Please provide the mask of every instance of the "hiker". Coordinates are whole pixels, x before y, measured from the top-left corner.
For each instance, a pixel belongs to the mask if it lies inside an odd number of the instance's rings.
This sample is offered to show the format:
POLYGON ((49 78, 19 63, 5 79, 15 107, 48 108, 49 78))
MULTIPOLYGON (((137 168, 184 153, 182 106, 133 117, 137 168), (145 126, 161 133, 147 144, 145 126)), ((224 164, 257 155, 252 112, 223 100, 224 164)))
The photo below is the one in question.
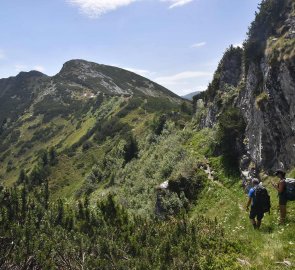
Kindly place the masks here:
POLYGON ((252 184, 253 186, 250 190, 248 194, 249 199, 248 200, 246 208, 248 212, 249 210, 249 206, 251 205, 250 213, 249 217, 254 228, 255 229, 259 229, 261 225, 261 222, 264 216, 264 213, 270 211, 270 198, 268 194, 266 189, 261 185, 259 180, 257 178, 253 178, 252 180, 252 184))
POLYGON ((272 183, 273 187, 278 191, 279 202, 280 218, 280 224, 284 225, 286 218, 286 208, 287 200, 285 192, 286 186, 286 181, 285 183, 286 177, 285 179, 286 174, 283 170, 279 169, 275 172, 275 176, 279 177, 279 181, 277 184, 273 182, 272 183))

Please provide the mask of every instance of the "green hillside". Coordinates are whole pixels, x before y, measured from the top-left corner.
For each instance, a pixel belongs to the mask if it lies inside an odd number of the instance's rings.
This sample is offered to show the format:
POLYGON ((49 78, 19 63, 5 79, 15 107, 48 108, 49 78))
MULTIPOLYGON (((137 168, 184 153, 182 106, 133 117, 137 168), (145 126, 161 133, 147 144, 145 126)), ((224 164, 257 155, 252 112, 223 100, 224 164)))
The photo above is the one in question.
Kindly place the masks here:
POLYGON ((1 214, 7 213, 1 216, 3 243, 6 245, 2 255, 7 255, 6 267, 9 263, 23 264, 27 260, 28 265, 40 267, 66 267, 67 264, 92 268, 99 266, 103 269, 126 269, 130 268, 151 269, 159 268, 168 269, 174 268, 227 269, 282 269, 284 261, 294 263, 294 244, 295 204, 288 205, 289 217, 286 226, 278 226, 277 200, 275 191, 270 188, 269 177, 263 178, 264 185, 271 191, 272 205, 271 215, 264 218, 261 230, 254 231, 248 219, 248 215, 245 210, 246 197, 241 186, 241 181, 237 175, 228 174, 224 169, 221 157, 213 157, 212 152, 216 146, 216 131, 207 129, 199 131, 194 130, 194 122, 188 122, 185 129, 179 128, 171 119, 164 126, 162 133, 156 136, 154 127, 150 128, 143 124, 141 128, 145 130, 147 136, 138 141, 139 152, 136 157, 124 165, 124 158, 122 154, 125 142, 119 138, 108 139, 103 146, 93 146, 86 150, 77 150, 74 156, 58 155, 58 163, 50 167, 50 177, 39 187, 33 188, 35 194, 29 193, 24 185, 1 191, 1 214), (159 190, 159 184, 168 179, 170 190, 159 190), (156 203, 160 208, 161 220, 154 217, 156 203), (106 163, 113 175, 103 171, 100 163, 106 163), (204 169, 209 166, 214 176, 211 180, 204 169), (9 254, 11 240, 18 243, 13 247, 14 252, 9 254), (17 237, 27 233, 30 239, 17 237), (26 253, 35 254, 33 258, 26 257, 26 253), (82 248, 86 255, 80 254, 82 248), (31 246, 27 249, 28 240, 31 246), (52 260, 44 260, 48 256, 52 260), (49 202, 47 196, 49 192, 49 202))
POLYGON ((295 269, 295 202, 288 202, 288 217, 285 225, 279 225, 278 197, 270 182, 279 180, 273 176, 274 168, 283 163, 289 177, 295 177, 293 154, 294 150, 293 115, 295 109, 293 101, 294 71, 294 46, 295 6, 291 0, 264 0, 242 48, 228 47, 207 90, 195 96, 193 102, 184 100, 158 84, 136 74, 119 68, 74 59, 66 63, 57 75, 50 77, 38 72, 22 72, 18 76, 0 80, 0 269, 230 269, 295 269), (272 205, 270 215, 266 214, 259 230, 254 230, 245 207, 248 198, 242 186, 242 172, 247 172, 254 167, 258 172, 258 177, 270 193, 272 205))

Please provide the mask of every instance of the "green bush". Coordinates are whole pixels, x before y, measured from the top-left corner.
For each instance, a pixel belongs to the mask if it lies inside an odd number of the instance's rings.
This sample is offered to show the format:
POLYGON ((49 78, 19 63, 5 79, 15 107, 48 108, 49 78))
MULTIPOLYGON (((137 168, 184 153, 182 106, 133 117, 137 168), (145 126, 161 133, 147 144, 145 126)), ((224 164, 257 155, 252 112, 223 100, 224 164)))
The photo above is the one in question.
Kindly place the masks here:
POLYGON ((117 117, 122 118, 129 114, 132 110, 138 109, 143 103, 143 100, 140 98, 132 98, 132 99, 128 101, 127 105, 126 105, 117 113, 117 117))
POLYGON ((268 101, 269 97, 267 93, 265 92, 263 92, 257 96, 255 100, 255 104, 257 108, 263 110, 264 104, 268 101))
POLYGON ((32 139, 31 137, 31 142, 42 141, 40 142, 45 142, 49 140, 58 134, 64 127, 63 125, 51 125, 49 126, 44 128, 38 129, 38 130, 34 132, 32 139))
POLYGON ((133 158, 137 158, 139 150, 138 148, 138 144, 136 140, 132 134, 133 133, 128 133, 125 135, 124 136, 126 143, 124 147, 124 157, 125 163, 126 163, 130 162, 133 158))
POLYGON ((82 145, 82 149, 83 151, 87 151, 89 149, 93 146, 93 143, 90 141, 85 141, 82 145))
MULTIPOLYGON (((179 219, 160 221, 127 214, 126 210, 116 202, 114 196, 110 195, 95 206, 91 206, 88 198, 78 201, 76 207, 68 206, 60 199, 55 203, 49 203, 48 185, 44 184, 33 196, 24 188, 20 190, 0 188, 0 263, 2 269, 15 268, 46 269, 66 269, 70 268, 97 269, 108 269, 112 268, 121 269, 240 269, 236 263, 236 257, 241 251, 236 242, 223 238, 223 230, 214 222, 201 217, 191 221, 185 214, 179 219)), ((175 205, 172 199, 171 204, 175 205)))
POLYGON ((152 113, 154 112, 159 113, 163 113, 169 111, 179 111, 180 109, 180 105, 172 101, 167 98, 163 97, 148 97, 147 101, 144 105, 144 108, 147 112, 152 113))
POLYGON ((164 126, 167 120, 167 115, 164 114, 159 117, 155 117, 153 120, 152 124, 152 128, 155 134, 156 135, 160 135, 162 132, 164 128, 164 126))
POLYGON ((84 194, 88 196, 98 188, 100 182, 103 181, 104 177, 103 173, 101 169, 98 165, 94 165, 91 170, 89 174, 86 177, 80 189, 76 191, 76 197, 80 197, 84 194))
POLYGON ((122 134, 126 133, 131 130, 130 129, 129 125, 122 123, 118 117, 113 117, 108 120, 104 121, 97 129, 99 130, 95 133, 94 138, 97 142, 101 143, 106 140, 107 136, 108 137, 112 138, 121 133, 122 134))
POLYGON ((21 134, 19 130, 13 130, 11 133, 9 141, 11 143, 16 143, 18 141, 21 134))
POLYGON ((183 192, 186 198, 190 201, 194 200, 196 199, 199 192, 200 192, 204 185, 207 178, 207 177, 202 171, 194 169, 195 168, 190 168, 189 170, 183 171, 176 176, 171 178, 169 181, 169 190, 170 190, 178 194, 179 197, 182 192, 183 192))

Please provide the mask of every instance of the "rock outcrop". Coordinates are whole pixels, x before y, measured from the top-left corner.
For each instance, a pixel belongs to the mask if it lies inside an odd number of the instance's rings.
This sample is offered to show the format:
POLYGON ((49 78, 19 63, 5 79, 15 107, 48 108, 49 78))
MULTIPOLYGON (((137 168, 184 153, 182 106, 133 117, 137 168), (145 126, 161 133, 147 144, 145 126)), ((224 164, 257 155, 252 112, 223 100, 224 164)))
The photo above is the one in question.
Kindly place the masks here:
POLYGON ((197 111, 202 114, 200 123, 201 127, 211 127, 218 123, 219 116, 229 107, 234 106, 240 110, 246 123, 245 138, 244 142, 245 146, 244 153, 249 159, 251 164, 268 171, 272 171, 279 167, 287 169, 295 166, 295 40, 295 2, 288 0, 276 1, 266 0, 261 5, 260 10, 248 33, 248 39, 244 44, 244 50, 232 47, 228 49, 219 65, 212 82, 205 93, 199 97, 195 97, 195 103, 203 103, 197 100, 202 99, 204 106, 198 106, 197 111))

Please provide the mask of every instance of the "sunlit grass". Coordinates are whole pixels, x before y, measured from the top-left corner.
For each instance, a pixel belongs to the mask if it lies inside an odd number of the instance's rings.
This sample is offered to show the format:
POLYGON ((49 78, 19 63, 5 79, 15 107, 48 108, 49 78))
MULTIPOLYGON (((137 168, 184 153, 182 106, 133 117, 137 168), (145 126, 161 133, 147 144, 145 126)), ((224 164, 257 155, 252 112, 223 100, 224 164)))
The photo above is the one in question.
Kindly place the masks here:
MULTIPOLYGON (((295 202, 288 202, 288 215, 287 224, 284 226, 278 226, 279 218, 277 192, 271 186, 270 181, 275 179, 270 178, 266 178, 263 185, 267 187, 270 194, 272 203, 271 214, 266 214, 262 222, 261 230, 254 230, 248 217, 249 213, 244 209, 247 201, 247 196, 241 187, 241 180, 235 179, 235 183, 229 186, 227 180, 224 186, 212 181, 203 191, 191 213, 191 218, 201 214, 213 219, 217 219, 219 223, 225 230, 225 237, 240 241, 244 247, 244 252, 239 255, 239 258, 246 260, 252 265, 251 269, 283 269, 284 265, 277 263, 285 260, 290 261, 294 266, 295 258, 295 202)), ((223 173, 224 179, 228 178, 223 173)), ((219 175, 222 176, 222 171, 219 175)))

